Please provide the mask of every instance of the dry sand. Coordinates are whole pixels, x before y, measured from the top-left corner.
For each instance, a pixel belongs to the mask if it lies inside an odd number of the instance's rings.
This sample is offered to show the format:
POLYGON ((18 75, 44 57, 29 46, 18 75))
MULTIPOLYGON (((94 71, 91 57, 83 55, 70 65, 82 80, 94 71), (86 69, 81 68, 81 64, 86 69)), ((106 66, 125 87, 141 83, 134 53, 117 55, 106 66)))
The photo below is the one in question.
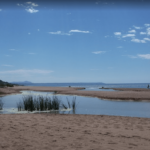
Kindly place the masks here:
POLYGON ((116 91, 88 91, 80 90, 84 88, 76 88, 70 87, 72 88, 66 87, 45 87, 27 86, 14 86, 16 87, 8 88, 0 88, 0 93, 4 95, 18 93, 22 90, 42 91, 49 92, 57 91, 57 94, 75 95, 83 96, 87 96, 96 97, 104 99, 125 100, 132 100, 139 101, 146 100, 150 100, 150 89, 144 89, 126 88, 115 88, 116 91))
POLYGON ((150 150, 150 119, 146 118, 121 117, 117 116, 85 115, 71 115, 37 114, 20 114, 15 115, 0 115, 0 150, 77 150, 75 149, 84 150, 145 150, 150 150))

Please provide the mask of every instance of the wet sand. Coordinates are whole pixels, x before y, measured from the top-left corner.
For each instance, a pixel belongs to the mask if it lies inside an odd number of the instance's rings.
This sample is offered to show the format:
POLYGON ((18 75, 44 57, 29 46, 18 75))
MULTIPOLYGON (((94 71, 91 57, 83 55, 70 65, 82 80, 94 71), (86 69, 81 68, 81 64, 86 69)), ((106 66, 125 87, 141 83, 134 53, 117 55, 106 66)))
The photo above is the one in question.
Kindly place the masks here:
POLYGON ((77 150, 75 149, 84 150, 145 150, 149 150, 150 146, 150 119, 146 118, 122 117, 118 116, 86 115, 73 115, 35 114, 14 114, 9 115, 0 115, 0 150, 77 150))
POLYGON ((14 86, 16 87, 8 88, 0 88, 0 93, 4 93, 0 95, 4 95, 17 93, 21 93, 19 92, 23 90, 35 91, 52 92, 57 91, 57 94, 75 95, 82 96, 87 96, 96 97, 104 99, 121 100, 133 100, 137 101, 148 100, 149 102, 150 98, 150 89, 144 89, 126 88, 115 88, 113 89, 117 91, 90 91, 80 90, 85 88, 62 87, 45 87, 27 86, 14 86))
POLYGON ((22 92, 19 92, 24 90, 31 91, 36 91, 47 92, 51 92, 58 91, 56 92, 65 91, 69 91, 76 90, 85 89, 83 88, 77 88, 69 87, 71 88, 67 87, 46 87, 38 86, 40 87, 36 86, 13 86, 15 87, 10 87, 0 88, 0 93, 3 93, 0 95, 2 95, 17 94, 22 92))

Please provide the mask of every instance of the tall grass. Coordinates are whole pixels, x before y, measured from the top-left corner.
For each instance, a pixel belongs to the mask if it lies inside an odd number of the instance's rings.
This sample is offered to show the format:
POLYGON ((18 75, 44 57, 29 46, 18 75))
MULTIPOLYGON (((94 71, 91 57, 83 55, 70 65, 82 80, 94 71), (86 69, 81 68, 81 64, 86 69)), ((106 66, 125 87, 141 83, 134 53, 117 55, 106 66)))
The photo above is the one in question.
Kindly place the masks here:
POLYGON ((73 97, 73 99, 72 99, 72 103, 68 100, 68 98, 66 97, 67 100, 67 104, 62 103, 62 106, 64 109, 68 109, 69 108, 69 109, 72 109, 73 113, 75 114, 76 108, 77 107, 77 103, 76 103, 76 97, 73 97), (67 105, 68 104, 68 105, 67 105))
POLYGON ((4 104, 1 98, 0 99, 0 110, 3 110, 3 106, 4 104))
POLYGON ((30 111, 38 111, 53 110, 59 110, 60 106, 60 101, 57 96, 53 96, 52 98, 50 97, 44 96, 46 97, 39 95, 40 96, 27 95, 22 97, 22 101, 18 102, 17 105, 18 111, 23 111, 21 110, 30 111))
POLYGON ((24 110, 23 102, 21 101, 20 100, 17 104, 18 111, 20 111, 24 110))
POLYGON ((57 96, 53 95, 53 97, 43 96, 41 95, 35 96, 31 94, 28 95, 26 95, 22 97, 22 100, 17 103, 18 112, 19 111, 24 111, 22 110, 29 111, 44 111, 57 110, 57 111, 61 109, 59 108, 62 108, 66 110, 68 109, 68 108, 73 110, 73 114, 75 112, 77 104, 76 106, 76 97, 73 97, 73 98, 72 102, 69 101, 67 97, 67 104, 66 104, 62 102, 61 101, 57 96))
POLYGON ((73 97, 72 104, 72 109, 74 113, 75 113, 77 105, 76 101, 76 97, 73 97))

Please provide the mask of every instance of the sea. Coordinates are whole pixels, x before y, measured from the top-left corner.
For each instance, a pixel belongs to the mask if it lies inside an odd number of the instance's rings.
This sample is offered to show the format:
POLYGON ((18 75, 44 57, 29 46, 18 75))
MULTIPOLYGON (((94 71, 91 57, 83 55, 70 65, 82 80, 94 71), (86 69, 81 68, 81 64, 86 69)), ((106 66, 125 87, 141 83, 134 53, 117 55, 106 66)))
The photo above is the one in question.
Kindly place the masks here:
POLYGON ((84 87, 88 89, 95 89, 104 87, 105 88, 147 88, 148 85, 150 85, 150 83, 105 83, 97 82, 89 83, 85 83, 79 82, 81 83, 23 83, 23 85, 28 86, 44 86, 59 87, 70 87, 68 86, 75 87, 84 87))

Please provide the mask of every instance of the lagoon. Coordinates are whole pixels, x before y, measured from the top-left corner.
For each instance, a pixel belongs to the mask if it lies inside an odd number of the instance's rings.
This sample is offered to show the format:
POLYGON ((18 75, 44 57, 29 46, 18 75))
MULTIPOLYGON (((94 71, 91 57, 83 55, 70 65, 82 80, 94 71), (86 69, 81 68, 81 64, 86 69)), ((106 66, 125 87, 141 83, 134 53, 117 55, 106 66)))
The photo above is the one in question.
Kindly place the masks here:
MULTIPOLYGON (((100 115, 108 115, 121 116, 140 117, 150 118, 150 102, 146 101, 142 101, 138 102, 134 101, 109 100, 99 99, 101 98, 90 97, 76 96, 76 100, 77 104, 76 114, 81 114, 100 115)), ((46 96, 53 97, 54 92, 48 92, 22 91, 22 93, 20 94, 13 95, 9 95, 2 97, 3 103, 4 101, 4 106, 2 111, 0 111, 0 114, 7 114, 18 113, 17 108, 17 101, 18 103, 21 99, 22 101, 22 96, 25 95, 31 94, 37 96, 37 95, 41 95, 46 96)), ((67 97, 70 102, 73 98, 73 96, 69 95, 56 95, 62 102, 67 104, 67 97)), ((60 110, 59 113, 72 113, 72 111, 65 111, 65 112, 60 110)))

